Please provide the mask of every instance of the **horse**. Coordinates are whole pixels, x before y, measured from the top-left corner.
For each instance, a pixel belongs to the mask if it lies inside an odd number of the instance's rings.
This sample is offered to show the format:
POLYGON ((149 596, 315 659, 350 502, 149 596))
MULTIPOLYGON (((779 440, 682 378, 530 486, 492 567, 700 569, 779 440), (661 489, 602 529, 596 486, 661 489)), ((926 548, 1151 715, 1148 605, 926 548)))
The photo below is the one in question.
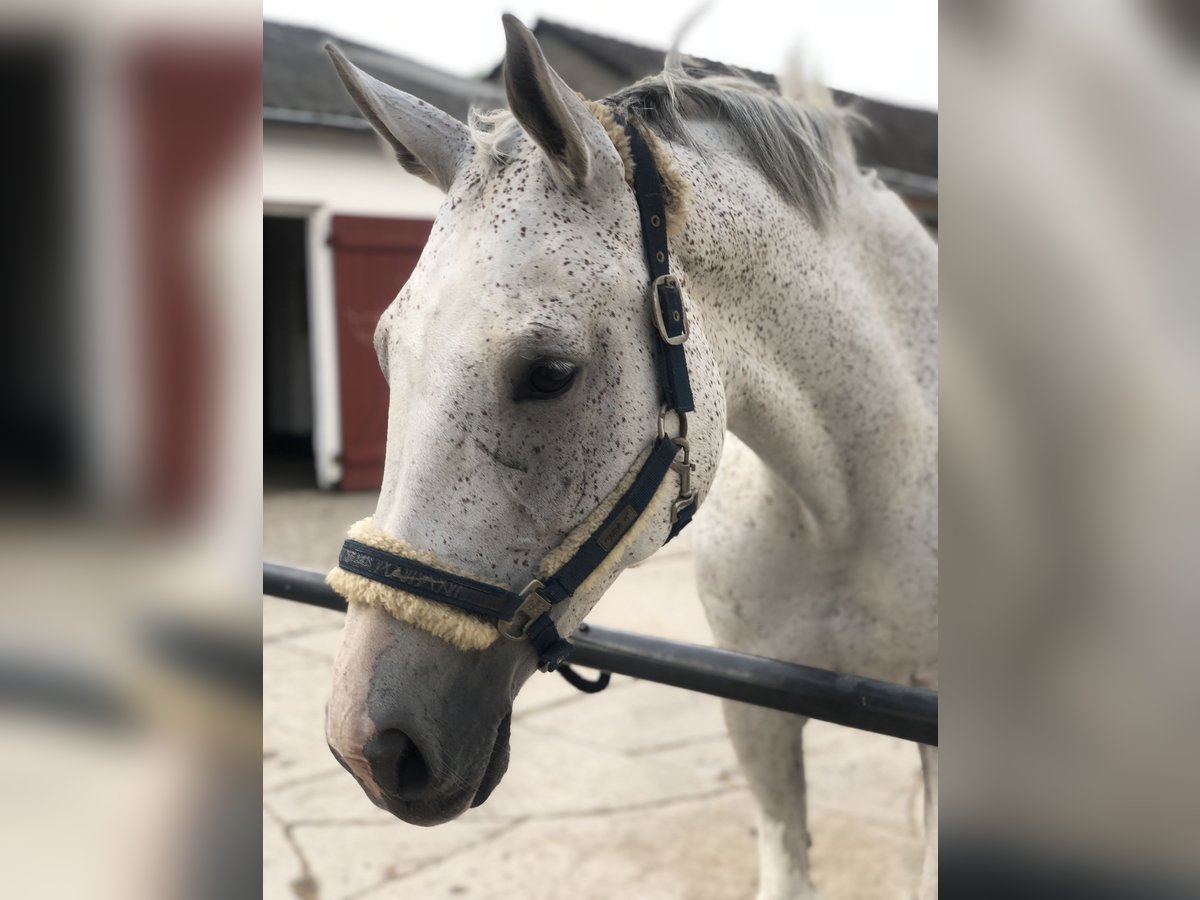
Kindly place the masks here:
MULTIPOLYGON (((547 655, 496 619, 460 602, 465 595, 514 597, 524 610, 549 574, 617 519, 621 524, 566 600, 532 610, 553 635, 570 635, 624 568, 652 556, 679 527, 680 505, 705 509, 692 526, 702 602, 721 647, 937 689, 937 245, 894 193, 855 163, 849 114, 820 85, 796 83, 784 94, 728 68, 698 63, 672 49, 661 72, 598 102, 577 96, 549 66, 534 36, 515 17, 504 16, 506 110, 472 114, 467 124, 356 69, 332 44, 328 48, 343 84, 404 167, 446 193, 415 271, 379 320, 373 343, 390 395, 384 478, 374 516, 349 528, 359 558, 402 559, 390 585, 349 564, 331 571, 328 582, 350 601, 328 708, 327 744, 373 802, 406 822, 435 826, 483 803, 505 773, 513 698, 547 655), (664 331, 645 240, 650 220, 663 230, 681 333, 664 331), (656 431, 672 460, 636 511, 618 510, 649 461, 656 431), (685 359, 691 409, 663 402, 663 358, 685 359), (637 177, 644 168, 658 169, 662 212, 643 219, 637 177)), ((759 810, 760 898, 816 897, 809 873, 801 717, 729 702, 724 707, 729 733, 759 810)), ((922 746, 927 847, 917 892, 926 899, 937 893, 937 750, 922 746)))

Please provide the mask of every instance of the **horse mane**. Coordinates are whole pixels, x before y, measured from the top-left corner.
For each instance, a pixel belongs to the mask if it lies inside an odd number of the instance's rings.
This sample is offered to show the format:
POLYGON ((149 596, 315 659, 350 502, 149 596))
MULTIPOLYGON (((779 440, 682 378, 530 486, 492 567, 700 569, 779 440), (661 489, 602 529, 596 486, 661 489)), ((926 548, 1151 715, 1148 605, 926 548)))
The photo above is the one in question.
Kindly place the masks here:
MULTIPOLYGON (((836 207, 838 156, 853 162, 854 153, 847 126, 858 118, 851 109, 837 106, 825 86, 800 78, 788 79, 782 94, 770 76, 751 77, 736 68, 669 53, 664 70, 600 100, 599 104, 622 113, 636 124, 642 124, 665 141, 700 150, 688 123, 710 121, 724 124, 741 137, 748 159, 788 202, 801 209, 816 226, 821 227, 836 207)), ((476 147, 501 165, 511 157, 513 144, 522 129, 508 110, 471 111, 470 124, 476 147)))
POLYGON ((835 105, 827 89, 815 83, 796 79, 784 95, 765 79, 757 80, 734 68, 711 62, 669 57, 663 72, 646 78, 604 100, 606 104, 643 121, 665 140, 699 149, 687 122, 712 121, 724 124, 741 137, 749 159, 788 202, 802 209, 817 226, 822 225, 837 203, 837 155, 854 156, 846 125, 853 112, 835 105))

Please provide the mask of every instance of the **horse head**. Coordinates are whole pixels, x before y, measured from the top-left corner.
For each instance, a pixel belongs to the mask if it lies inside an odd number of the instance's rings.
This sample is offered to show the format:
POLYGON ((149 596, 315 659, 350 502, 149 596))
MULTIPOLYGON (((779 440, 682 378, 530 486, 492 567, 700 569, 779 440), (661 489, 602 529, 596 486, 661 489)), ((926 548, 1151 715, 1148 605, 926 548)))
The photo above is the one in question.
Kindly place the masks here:
MULTIPOLYGON (((653 293, 625 133, 606 108, 580 99, 548 65, 533 35, 515 18, 506 15, 505 81, 510 111, 477 116, 470 126, 369 76, 330 47, 336 69, 361 111, 406 168, 447 193, 415 271, 379 321, 374 344, 390 392, 385 474, 375 514, 350 530, 356 544, 425 564, 427 578, 462 578, 511 593, 548 576, 613 516, 622 519, 621 529, 610 533, 603 560, 551 614, 558 634, 568 636, 624 567, 648 557, 668 539, 685 472, 677 464, 645 499, 644 512, 622 518, 613 510, 663 435, 679 437, 683 418, 664 411, 659 345, 648 298, 653 293)), ((332 750, 375 803, 408 822, 436 825, 484 801, 506 771, 512 702, 539 663, 531 641, 504 639, 495 620, 338 568, 330 582, 351 600, 328 712, 327 737, 332 750)), ((691 484, 697 506, 714 475, 725 429, 721 372, 702 317, 687 301, 686 272, 676 271, 689 326, 685 360, 695 401, 690 423, 691 484)), ((663 164, 668 218, 681 225, 686 187, 663 164)), ((648 132, 645 139, 662 155, 662 145, 648 132)))

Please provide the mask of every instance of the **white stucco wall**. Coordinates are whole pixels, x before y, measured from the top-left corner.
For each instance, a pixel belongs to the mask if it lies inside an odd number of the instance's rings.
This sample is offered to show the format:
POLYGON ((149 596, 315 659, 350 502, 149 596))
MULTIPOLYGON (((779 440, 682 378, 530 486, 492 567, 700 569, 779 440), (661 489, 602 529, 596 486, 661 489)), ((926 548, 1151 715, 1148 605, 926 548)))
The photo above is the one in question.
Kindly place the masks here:
POLYGON ((444 196, 440 191, 404 171, 373 132, 354 132, 264 123, 263 160, 263 198, 266 205, 294 205, 311 208, 324 207, 336 214, 369 215, 432 219, 444 196))

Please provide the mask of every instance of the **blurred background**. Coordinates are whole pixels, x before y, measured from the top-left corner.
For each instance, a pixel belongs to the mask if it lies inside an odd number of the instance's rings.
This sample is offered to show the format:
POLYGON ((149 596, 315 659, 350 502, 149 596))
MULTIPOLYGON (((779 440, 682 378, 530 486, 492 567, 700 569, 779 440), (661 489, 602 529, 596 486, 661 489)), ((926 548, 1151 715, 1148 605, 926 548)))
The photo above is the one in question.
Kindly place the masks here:
MULTIPOLYGON (((331 34, 361 67, 460 116, 470 104, 495 105, 503 10, 522 16, 571 85, 594 97, 652 71, 690 5, 408 5, 214 2, 168 9, 135 0, 76 5, 9 0, 0 12, 4 310, 0 424, 0 870, 5 896, 296 896, 485 894, 488 875, 452 863, 457 847, 503 838, 514 824, 502 817, 416 838, 380 821, 322 747, 323 707, 337 618, 266 601, 259 645, 260 556, 326 568, 345 524, 373 506, 383 410, 345 402, 347 385, 381 385, 368 355, 353 351, 412 266, 438 197, 392 164, 338 89, 316 47, 331 34)), ((944 879, 949 894, 1024 896, 1078 889, 1136 897, 1192 893, 1200 843, 1198 614, 1200 541, 1200 221, 1197 5, 1182 0, 1014 2, 718 4, 687 39, 684 50, 761 73, 776 72, 797 42, 818 73, 876 120, 859 152, 938 235, 942 248, 944 600, 944 879)), ((594 878, 633 858, 633 873, 663 896, 749 896, 755 869, 744 794, 707 701, 631 683, 546 721, 562 698, 555 680, 529 692, 524 744, 514 727, 514 767, 549 743, 568 772, 583 733, 597 749, 592 798, 642 759, 616 819, 585 822, 576 833, 591 850, 620 834, 620 854, 598 858, 594 878), (687 855, 639 855, 663 820, 642 831, 651 810, 707 837, 687 855), (626 741, 628 711, 661 728, 646 745, 626 741)), ((886 896, 909 869, 917 838, 909 754, 835 730, 814 741, 828 794, 814 797, 817 868, 830 896, 886 896)), ((689 590, 684 556, 628 573, 635 580, 598 610, 629 627, 638 595, 659 579, 689 590)), ((704 639, 696 605, 683 602, 638 627, 675 637, 704 639)), ((572 827, 565 815, 538 834, 548 843, 572 827)))
POLYGON ((942 747, 943 885, 971 872, 1007 895, 1173 896, 1195 894, 1200 860, 1200 785, 1191 762, 1200 736, 1196 639, 1200 622, 1200 352, 1200 267, 1198 19, 1195 3, 1075 2, 941 5, 942 112, 940 234, 942 747))
POLYGON ((65 3, 12 1, 0 6, 0 84, 3 310, 0 403, 0 894, 9 897, 232 897, 258 895, 260 875, 257 797, 261 730, 258 571, 261 549, 261 64, 259 11, 234 1, 172 6, 134 2, 65 3))

